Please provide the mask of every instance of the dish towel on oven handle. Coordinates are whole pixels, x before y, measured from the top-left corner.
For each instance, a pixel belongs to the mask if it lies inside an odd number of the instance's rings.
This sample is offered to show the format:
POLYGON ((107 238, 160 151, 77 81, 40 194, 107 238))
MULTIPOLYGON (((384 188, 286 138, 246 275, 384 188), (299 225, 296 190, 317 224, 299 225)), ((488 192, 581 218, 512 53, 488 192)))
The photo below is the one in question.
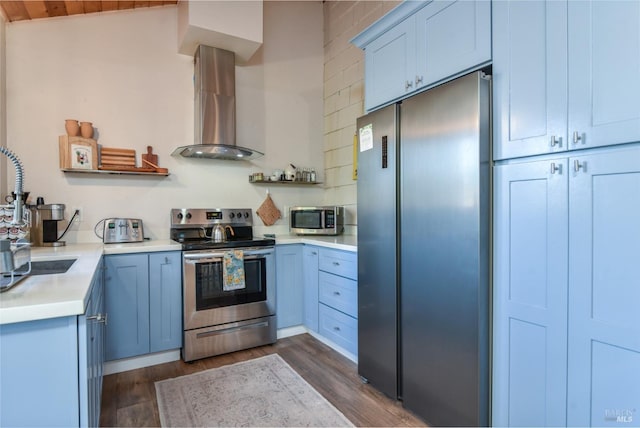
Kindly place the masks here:
POLYGON ((243 250, 233 250, 231 251, 225 251, 223 258, 223 291, 231 291, 246 288, 245 279, 243 250))

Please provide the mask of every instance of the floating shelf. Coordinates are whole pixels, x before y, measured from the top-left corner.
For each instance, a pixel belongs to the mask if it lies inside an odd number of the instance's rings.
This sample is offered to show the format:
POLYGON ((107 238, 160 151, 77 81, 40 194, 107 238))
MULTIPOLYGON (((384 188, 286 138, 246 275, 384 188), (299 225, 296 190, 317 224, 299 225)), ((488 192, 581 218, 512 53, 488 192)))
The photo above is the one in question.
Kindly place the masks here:
POLYGON ((169 176, 169 173, 145 172, 126 171, 112 170, 92 170, 70 169, 60 169, 65 173, 70 173, 93 174, 99 174, 122 175, 131 175, 154 176, 169 176))
POLYGON ((277 181, 261 180, 259 181, 249 181, 250 184, 256 184, 279 185, 313 185, 322 184, 321 182, 317 182, 297 181, 291 181, 283 180, 277 181))

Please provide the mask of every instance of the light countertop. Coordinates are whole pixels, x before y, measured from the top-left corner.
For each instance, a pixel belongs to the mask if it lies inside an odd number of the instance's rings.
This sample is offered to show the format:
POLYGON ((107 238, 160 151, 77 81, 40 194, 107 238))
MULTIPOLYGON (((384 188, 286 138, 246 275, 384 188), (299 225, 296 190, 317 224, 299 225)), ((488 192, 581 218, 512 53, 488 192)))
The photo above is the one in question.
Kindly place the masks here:
POLYGON ((32 276, 23 280, 13 288, 0 294, 0 325, 5 324, 68 316, 80 315, 84 313, 89 295, 91 282, 99 262, 103 254, 116 254, 181 250, 180 244, 170 240, 158 240, 139 243, 121 244, 104 244, 100 243, 84 244, 75 244, 59 247, 31 247, 31 261, 46 260, 77 259, 65 274, 57 274, 32 276))
MULTIPOLYGON (((101 257, 105 255, 170 251, 181 251, 181 245, 171 240, 157 240, 138 243, 116 244, 93 243, 89 244, 73 244, 61 247, 31 247, 31 261, 46 260, 59 260, 73 258, 77 259, 65 274, 57 274, 32 276, 23 280, 13 288, 0 294, 0 325, 5 324, 84 314, 92 280, 101 257)), ((357 239, 354 235, 320 236, 277 235, 276 245, 297 244, 307 244, 348 251, 357 251, 357 239)))
POLYGON ((321 236, 307 235, 276 235, 276 245, 297 244, 306 244, 331 248, 348 251, 357 252, 357 237, 353 235, 321 236))

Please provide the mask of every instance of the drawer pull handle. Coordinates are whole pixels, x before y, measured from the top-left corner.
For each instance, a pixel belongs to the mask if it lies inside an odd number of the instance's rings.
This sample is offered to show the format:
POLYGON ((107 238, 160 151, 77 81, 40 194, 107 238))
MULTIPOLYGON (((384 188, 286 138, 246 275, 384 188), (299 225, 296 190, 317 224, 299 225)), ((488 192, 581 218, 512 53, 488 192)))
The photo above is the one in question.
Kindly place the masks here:
POLYGON ((553 162, 551 164, 551 174, 555 174, 556 172, 561 173, 561 164, 557 164, 553 162))
POLYGON ((340 327, 336 326, 334 326, 333 329, 335 331, 339 331, 341 330, 340 327))
POLYGON ((105 323, 103 324, 107 325, 107 314, 99 314, 101 313, 91 316, 87 316, 86 320, 91 320, 100 323, 105 323))
POLYGON ((341 264, 338 262, 334 261, 332 264, 335 266, 339 266, 341 264))
POLYGON ((342 294, 338 291, 334 291, 333 294, 337 296, 339 296, 342 294))

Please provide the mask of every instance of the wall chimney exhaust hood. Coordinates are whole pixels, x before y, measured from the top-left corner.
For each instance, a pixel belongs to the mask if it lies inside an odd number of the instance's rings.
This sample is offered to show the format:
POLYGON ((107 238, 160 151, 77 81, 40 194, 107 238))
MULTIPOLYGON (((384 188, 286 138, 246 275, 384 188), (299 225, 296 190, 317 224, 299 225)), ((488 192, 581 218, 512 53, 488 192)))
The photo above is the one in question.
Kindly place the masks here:
POLYGON ((229 51, 204 45, 199 45, 195 54, 195 77, 194 81, 195 97, 195 127, 194 131, 195 141, 193 145, 182 146, 173 151, 172 155, 179 155, 184 157, 229 160, 252 160, 264 154, 253 149, 237 146, 235 141, 236 133, 235 70, 235 54, 229 51))

